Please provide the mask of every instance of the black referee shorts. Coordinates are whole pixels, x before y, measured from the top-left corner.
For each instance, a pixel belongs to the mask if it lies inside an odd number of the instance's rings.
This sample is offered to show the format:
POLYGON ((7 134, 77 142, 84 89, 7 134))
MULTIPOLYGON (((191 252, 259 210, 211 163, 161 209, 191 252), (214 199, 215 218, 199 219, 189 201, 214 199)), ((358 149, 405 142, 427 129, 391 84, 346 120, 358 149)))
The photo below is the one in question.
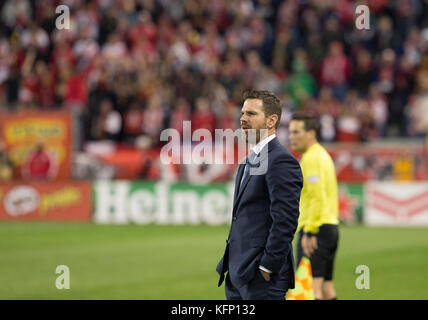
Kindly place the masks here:
MULTIPOLYGON (((310 259, 313 277, 321 277, 328 281, 333 279, 334 260, 338 245, 338 225, 328 224, 324 224, 319 227, 319 233, 316 235, 318 248, 311 255, 310 259)), ((301 243, 303 232, 302 228, 299 233, 297 248, 297 267, 301 259, 304 255, 301 243)))

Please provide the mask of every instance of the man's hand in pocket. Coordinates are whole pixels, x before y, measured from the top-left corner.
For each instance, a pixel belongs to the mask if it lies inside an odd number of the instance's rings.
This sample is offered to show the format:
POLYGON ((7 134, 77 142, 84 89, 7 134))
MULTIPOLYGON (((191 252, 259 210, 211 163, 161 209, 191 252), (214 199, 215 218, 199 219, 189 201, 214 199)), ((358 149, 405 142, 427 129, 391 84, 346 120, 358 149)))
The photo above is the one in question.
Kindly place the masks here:
POLYGON ((264 271, 260 269, 258 270, 260 271, 262 275, 265 280, 265 281, 269 282, 270 280, 270 273, 264 271))

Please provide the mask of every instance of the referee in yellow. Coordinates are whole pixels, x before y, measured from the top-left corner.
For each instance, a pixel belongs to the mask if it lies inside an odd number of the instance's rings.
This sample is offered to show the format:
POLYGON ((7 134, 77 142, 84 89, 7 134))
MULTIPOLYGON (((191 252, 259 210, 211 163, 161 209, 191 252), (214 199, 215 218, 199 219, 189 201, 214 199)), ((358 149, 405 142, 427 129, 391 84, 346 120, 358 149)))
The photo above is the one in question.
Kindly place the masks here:
POLYGON ((337 300, 336 294, 333 283, 333 275, 334 261, 338 243, 338 193, 337 182, 334 164, 329 154, 317 141, 317 134, 319 130, 319 125, 317 120, 314 116, 305 114, 294 114, 289 125, 289 139, 291 148, 302 154, 300 163, 303 175, 304 183, 300 200, 300 213, 297 231, 299 232, 297 251, 297 265, 303 256, 307 256, 311 262, 313 278, 314 295, 315 299, 324 300, 337 300))

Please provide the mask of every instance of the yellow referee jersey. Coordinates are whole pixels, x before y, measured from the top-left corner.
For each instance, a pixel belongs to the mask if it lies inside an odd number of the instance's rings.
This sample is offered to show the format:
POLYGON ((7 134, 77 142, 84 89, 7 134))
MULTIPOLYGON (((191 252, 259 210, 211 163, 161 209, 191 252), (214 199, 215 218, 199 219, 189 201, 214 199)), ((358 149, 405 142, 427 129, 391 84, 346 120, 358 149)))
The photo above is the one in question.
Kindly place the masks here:
POLYGON ((300 163, 302 170, 304 182, 301 194, 300 203, 300 214, 299 218, 298 231, 303 227, 303 232, 317 233, 319 227, 323 224, 339 224, 338 213, 338 191, 336 175, 334 164, 332 159, 326 150, 319 143, 315 143, 303 154, 300 163))

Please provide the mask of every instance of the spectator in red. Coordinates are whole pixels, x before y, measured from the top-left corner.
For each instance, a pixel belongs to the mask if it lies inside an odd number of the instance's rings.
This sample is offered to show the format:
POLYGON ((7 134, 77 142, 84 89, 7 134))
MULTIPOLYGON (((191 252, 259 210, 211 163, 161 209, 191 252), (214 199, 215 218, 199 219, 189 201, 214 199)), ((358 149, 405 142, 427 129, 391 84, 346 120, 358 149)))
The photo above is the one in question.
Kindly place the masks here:
POLYGON ((369 102, 370 112, 372 117, 379 136, 383 137, 386 133, 386 127, 388 119, 388 105, 385 96, 381 92, 376 84, 372 84, 369 88, 369 97, 368 104, 369 102))
POLYGON ((397 58, 395 52, 389 48, 382 51, 380 64, 378 74, 378 81, 380 90, 385 94, 391 94, 394 90, 395 78, 394 80, 395 72, 395 66, 397 58))
POLYGON ((137 102, 133 102, 130 107, 124 114, 123 120, 124 124, 124 133, 127 138, 134 138, 142 134, 143 120, 143 110, 137 102))
POLYGON ((336 98, 333 97, 332 90, 327 87, 322 87, 320 90, 317 107, 320 119, 320 133, 322 141, 333 141, 336 134, 335 129, 335 125, 339 110, 339 104, 336 98))
POLYGON ((83 111, 86 105, 88 95, 87 90, 87 75, 83 72, 75 71, 71 64, 68 63, 63 65, 59 71, 59 76, 61 84, 58 88, 58 92, 59 96, 63 99, 64 106, 70 110, 79 111, 83 111))
POLYGON ((150 13, 144 10, 143 12, 139 14, 137 25, 129 31, 129 37, 132 43, 133 49, 137 45, 140 39, 144 39, 147 44, 145 44, 149 49, 156 45, 157 27, 153 22, 151 18, 150 13))
POLYGON ((68 42, 64 39, 60 39, 54 44, 54 49, 52 53, 51 60, 55 68, 55 72, 59 72, 64 65, 73 63, 74 59, 75 61, 75 56, 71 47, 70 46, 69 42, 68 42))
POLYGON ((350 76, 351 69, 351 65, 349 59, 344 53, 343 43, 336 41, 334 41, 329 44, 329 49, 328 54, 323 61, 320 72, 320 80, 322 85, 326 86, 331 87, 334 95, 342 102, 346 93, 348 81, 350 76))
POLYGON ((22 166, 22 174, 23 178, 28 179, 54 179, 58 172, 58 163, 56 159, 52 154, 47 152, 44 148, 43 143, 38 143, 34 152, 30 152, 27 159, 22 166))
POLYGON ((193 131, 199 129, 203 128, 209 130, 213 135, 216 125, 216 121, 215 116, 211 110, 210 111, 210 106, 208 100, 202 97, 198 97, 196 100, 196 109, 192 116, 191 121, 193 131))
POLYGON ((35 70, 39 81, 38 86, 38 90, 37 94, 39 103, 43 109, 52 109, 55 105, 55 83, 53 75, 46 64, 46 63, 40 60, 36 63, 35 70))
POLYGON ((342 142, 356 142, 360 141, 360 131, 362 127, 361 122, 359 118, 355 113, 356 107, 358 100, 358 95, 354 90, 350 90, 347 95, 344 103, 341 107, 339 111, 339 115, 337 123, 337 141, 342 142))

